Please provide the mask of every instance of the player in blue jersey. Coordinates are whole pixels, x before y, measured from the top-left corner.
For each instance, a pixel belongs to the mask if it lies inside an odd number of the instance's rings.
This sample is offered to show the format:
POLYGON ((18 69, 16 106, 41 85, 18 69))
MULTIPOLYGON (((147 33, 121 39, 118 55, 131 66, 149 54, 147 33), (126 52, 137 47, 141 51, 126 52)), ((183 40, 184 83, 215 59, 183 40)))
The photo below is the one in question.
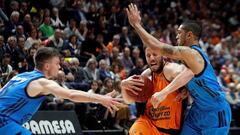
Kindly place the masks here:
POLYGON ((29 135, 32 133, 21 126, 22 124, 31 119, 31 118, 38 109, 45 97, 45 95, 53 94, 53 95, 76 102, 90 102, 99 103, 108 108, 112 112, 119 109, 117 108, 122 104, 117 101, 119 100, 106 95, 91 94, 83 91, 67 89, 60 86, 54 81, 49 79, 56 77, 58 73, 60 67, 59 62, 60 64, 59 53, 54 48, 45 47, 38 50, 34 56, 35 66, 36 66, 35 70, 31 72, 27 72, 17 75, 10 80, 0 91, 0 135, 29 135))
MULTIPOLYGON (((204 51, 203 52, 198 43, 201 33, 201 28, 196 22, 190 21, 182 23, 179 27, 177 31, 177 40, 178 46, 172 46, 161 42, 148 33, 146 31, 141 25, 141 20, 140 13, 136 5, 130 4, 126 10, 128 15, 129 22, 136 31, 145 45, 146 45, 156 52, 173 59, 182 60, 190 70, 196 75, 188 82, 187 86, 188 90, 194 101, 190 110, 184 122, 181 134, 184 135, 227 135, 229 131, 231 119, 231 110, 225 98, 224 93, 221 89, 217 81, 216 76, 208 58, 204 51)), ((170 85, 160 92, 152 95, 152 102, 153 106, 157 106, 172 90, 170 85)))

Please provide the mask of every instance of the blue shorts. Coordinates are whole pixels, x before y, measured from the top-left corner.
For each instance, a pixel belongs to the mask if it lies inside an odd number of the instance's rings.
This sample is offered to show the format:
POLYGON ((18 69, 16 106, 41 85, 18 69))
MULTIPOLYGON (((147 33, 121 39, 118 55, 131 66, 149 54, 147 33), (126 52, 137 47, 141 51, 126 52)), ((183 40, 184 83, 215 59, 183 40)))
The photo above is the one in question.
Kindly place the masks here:
POLYGON ((231 111, 230 107, 228 103, 227 103, 223 105, 221 109, 214 110, 208 111, 205 110, 205 111, 199 109, 195 106, 191 106, 193 107, 190 109, 188 114, 184 122, 182 130, 181 135, 228 135, 229 130, 231 121, 231 111))
POLYGON ((32 133, 28 130, 22 126, 18 124, 15 122, 12 121, 10 122, 2 127, 1 126, 0 131, 1 135, 32 135, 32 133))

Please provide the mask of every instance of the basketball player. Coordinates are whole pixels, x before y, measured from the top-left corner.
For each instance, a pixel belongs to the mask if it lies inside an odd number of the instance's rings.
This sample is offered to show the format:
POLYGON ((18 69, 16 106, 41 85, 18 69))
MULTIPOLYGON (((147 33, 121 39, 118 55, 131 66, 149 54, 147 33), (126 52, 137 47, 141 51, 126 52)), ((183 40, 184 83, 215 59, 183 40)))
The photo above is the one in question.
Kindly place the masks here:
POLYGON ((110 97, 111 96, 106 96, 94 94, 87 93, 82 91, 76 90, 67 89, 59 86, 55 81, 48 79, 54 78, 58 73, 60 67, 59 62, 60 64, 59 53, 55 49, 47 47, 43 47, 37 51, 34 57, 35 65, 36 65, 35 70, 31 72, 27 72, 19 74, 14 77, 1 89, 0 94, 0 131, 1 135, 30 135, 31 133, 26 129, 21 126, 22 124, 31 119, 31 118, 38 109, 45 97, 45 95, 53 94, 53 95, 76 102, 90 102, 99 103, 108 108, 112 112, 118 109, 117 105, 121 105, 117 100, 110 97))
MULTIPOLYGON (((151 103, 151 98, 149 98, 146 104, 144 112, 135 122, 130 129, 129 134, 132 135, 168 135, 166 134, 176 135, 180 133, 181 122, 182 110, 182 100, 176 100, 177 96, 180 95, 180 91, 174 91, 168 95, 166 99, 158 105, 155 109, 151 103)), ((141 74, 150 78, 153 82, 154 90, 155 95, 164 88, 170 84, 173 90, 177 89, 185 85, 193 76, 192 71, 187 68, 182 64, 182 65, 175 63, 169 62, 165 62, 161 56, 153 51, 151 48, 147 47, 145 50, 145 54, 147 62, 150 68, 146 70, 141 74)), ((121 84, 122 88, 122 93, 125 101, 129 103, 133 102, 133 99, 128 95, 126 93, 127 90, 134 90, 136 93, 139 90, 137 86, 141 85, 143 82, 139 81, 139 79, 134 79, 134 75, 125 80, 123 80, 121 84)))
MULTIPOLYGON (((181 135, 227 135, 229 131, 231 119, 231 110, 228 103, 225 98, 224 93, 219 85, 215 74, 212 66, 209 61, 208 57, 198 44, 199 39, 201 34, 201 28, 196 22, 192 21, 185 22, 180 25, 178 29, 176 38, 179 46, 172 46, 161 42, 148 33, 141 25, 141 19, 139 11, 136 5, 130 4, 126 10, 128 15, 129 22, 136 31, 140 37, 144 44, 153 49, 155 52, 173 59, 177 59, 183 61, 187 66, 196 75, 187 83, 188 90, 194 101, 190 110, 184 122, 184 123, 181 135)), ((152 103, 155 107, 163 100, 170 89, 165 89, 152 97, 152 103)))

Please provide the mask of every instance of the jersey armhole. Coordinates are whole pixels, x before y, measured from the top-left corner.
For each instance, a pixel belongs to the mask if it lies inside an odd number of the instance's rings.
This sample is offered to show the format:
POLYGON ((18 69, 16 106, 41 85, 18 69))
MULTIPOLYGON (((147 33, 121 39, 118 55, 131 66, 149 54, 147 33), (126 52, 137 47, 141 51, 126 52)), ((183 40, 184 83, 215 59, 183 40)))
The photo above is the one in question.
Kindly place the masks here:
POLYGON ((195 77, 197 77, 201 76, 204 72, 207 66, 207 62, 205 58, 201 52, 197 49, 195 48, 191 48, 195 50, 200 54, 204 61, 204 67, 201 72, 200 72, 197 74, 195 74, 195 77))
POLYGON ((24 89, 25 93, 28 98, 33 99, 44 97, 44 95, 31 97, 27 92, 27 88, 30 83, 35 80, 42 78, 44 78, 44 76, 39 77, 35 78, 28 82, 25 88, 24 89))

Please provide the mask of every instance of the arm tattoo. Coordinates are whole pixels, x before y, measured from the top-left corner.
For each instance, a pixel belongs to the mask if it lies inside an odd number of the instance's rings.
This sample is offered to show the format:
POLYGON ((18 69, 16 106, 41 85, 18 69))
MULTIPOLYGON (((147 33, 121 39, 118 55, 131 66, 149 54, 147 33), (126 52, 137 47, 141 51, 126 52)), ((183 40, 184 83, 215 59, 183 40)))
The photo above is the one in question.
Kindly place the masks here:
POLYGON ((174 48, 168 45, 163 45, 162 48, 162 50, 164 54, 173 55, 174 53, 174 49, 173 51, 174 48))

